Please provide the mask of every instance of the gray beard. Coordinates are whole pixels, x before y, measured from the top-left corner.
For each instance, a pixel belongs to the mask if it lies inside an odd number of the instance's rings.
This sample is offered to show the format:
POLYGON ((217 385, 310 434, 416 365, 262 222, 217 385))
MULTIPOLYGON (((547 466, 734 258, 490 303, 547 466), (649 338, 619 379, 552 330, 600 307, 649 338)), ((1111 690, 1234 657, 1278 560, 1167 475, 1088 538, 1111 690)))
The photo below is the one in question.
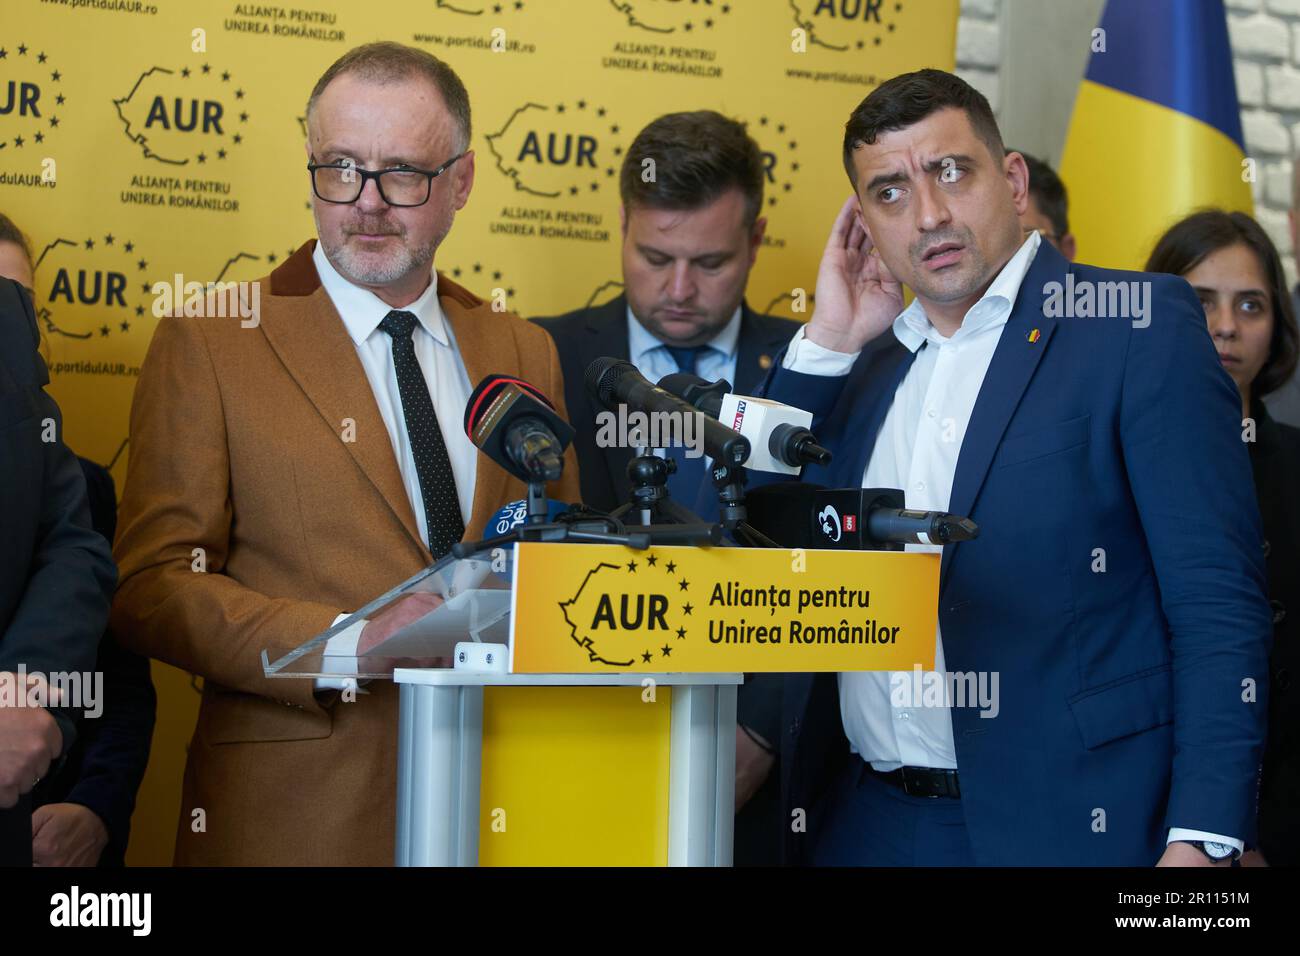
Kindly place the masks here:
POLYGON ((350 248, 345 243, 337 247, 325 246, 325 253, 338 272, 354 284, 370 286, 381 286, 395 282, 414 271, 423 263, 427 269, 431 266, 437 245, 433 243, 413 249, 403 246, 391 255, 387 262, 375 265, 363 266, 350 248))

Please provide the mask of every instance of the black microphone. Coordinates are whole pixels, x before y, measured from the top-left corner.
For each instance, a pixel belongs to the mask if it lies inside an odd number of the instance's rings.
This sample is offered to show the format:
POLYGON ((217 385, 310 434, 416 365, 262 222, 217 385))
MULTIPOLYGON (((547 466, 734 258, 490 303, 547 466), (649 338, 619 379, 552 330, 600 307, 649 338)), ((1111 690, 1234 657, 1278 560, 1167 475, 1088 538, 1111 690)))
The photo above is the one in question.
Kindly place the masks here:
POLYGON ((668 414, 676 416, 699 416, 703 423, 703 441, 705 453, 715 461, 738 467, 750 456, 751 446, 748 438, 736 431, 720 424, 715 418, 701 412, 686 402, 645 379, 634 365, 626 361, 610 357, 601 357, 589 364, 585 371, 585 383, 589 395, 607 410, 616 411, 620 403, 634 410, 652 414, 668 414))
POLYGON ((905 508, 903 492, 897 489, 828 489, 805 482, 779 482, 750 489, 746 496, 749 523, 783 546, 839 550, 862 550, 871 549, 900 550, 903 544, 940 545, 974 539, 978 534, 978 526, 968 518, 945 513, 909 510, 905 508))
MULTIPOLYGON (((795 473, 806 464, 828 465, 832 457, 831 452, 818 444, 810 428, 791 419, 811 420, 811 413, 766 399, 737 397, 730 426, 749 438, 754 448, 766 448, 772 459, 784 466, 783 473, 795 473), (746 406, 756 406, 763 403, 762 415, 745 414, 746 406)), ((713 419, 721 419, 726 395, 732 392, 732 386, 725 379, 710 383, 697 375, 679 372, 666 376, 659 381, 659 387, 679 397, 713 419)), ((755 462, 752 455, 745 465, 758 470, 769 470, 766 459, 755 462)))
POLYGON ((563 453, 574 437, 575 429, 556 413, 552 404, 540 391, 527 382, 512 376, 494 374, 483 378, 467 402, 464 420, 465 431, 474 445, 508 472, 526 482, 548 482, 558 480, 563 472, 563 453))

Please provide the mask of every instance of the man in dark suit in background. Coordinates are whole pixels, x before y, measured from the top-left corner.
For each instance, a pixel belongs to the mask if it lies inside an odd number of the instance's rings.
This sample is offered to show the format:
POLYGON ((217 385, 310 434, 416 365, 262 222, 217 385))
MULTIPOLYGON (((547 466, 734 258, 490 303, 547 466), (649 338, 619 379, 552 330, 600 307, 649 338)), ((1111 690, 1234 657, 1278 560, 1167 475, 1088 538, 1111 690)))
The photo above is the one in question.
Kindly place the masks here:
MULTIPOLYGON (((41 681, 53 674, 92 671, 116 577, 108 543, 91 529, 85 481, 75 458, 63 442, 60 410, 45 391, 49 375, 38 351, 39 338, 32 298, 17 281, 0 278, 0 678, 15 688, 20 667, 41 681)), ((32 858, 31 790, 74 742, 73 707, 0 706, 0 865, 30 865, 32 858)))
POLYGON ((1265 729, 1271 614, 1264 590, 1263 538, 1241 426, 1240 396, 1218 360, 1197 295, 1177 277, 1076 266, 1018 221, 1028 202, 1028 174, 1019 153, 1006 154, 988 100, 955 75, 924 69, 884 82, 857 107, 845 128, 844 163, 856 193, 840 211, 820 267, 815 314, 778 361, 764 394, 815 411, 814 431, 835 456, 831 465, 805 467, 803 479, 830 487, 904 488, 908 508, 966 514, 980 526, 978 538, 942 548, 934 678, 870 672, 787 677, 780 744, 787 810, 806 813, 806 836, 786 828, 791 855, 818 864, 913 865, 1225 865, 1252 840, 1265 729), (917 295, 904 310, 903 283, 917 295))
MULTIPOLYGON (((736 393, 749 394, 802 323, 754 312, 744 301, 746 284, 762 242, 766 221, 761 215, 765 174, 762 153, 742 124, 710 110, 663 115, 642 130, 628 150, 620 173, 623 293, 605 304, 538 321, 554 337, 564 372, 566 406, 575 427, 583 504, 606 512, 630 500, 627 468, 636 453, 632 447, 598 447, 596 416, 600 410, 584 389, 584 372, 590 361, 605 356, 628 359, 650 382, 679 371, 731 382, 736 393)), ((780 842, 779 804, 771 741, 776 739, 780 681, 773 677, 748 680, 738 697, 737 804, 735 862, 740 865, 778 862, 780 842)), ((704 499, 705 461, 671 448, 678 469, 669 479, 670 498, 689 509, 704 499)))
MULTIPOLYGON (((644 128, 629 147, 620 173, 623 293, 603 305, 579 309, 561 316, 536 319, 554 338, 563 368, 567 407, 575 427, 583 503, 604 512, 628 502, 631 488, 626 471, 635 449, 597 446, 596 405, 586 392, 583 372, 592 360, 604 356, 627 359, 651 382, 681 370, 712 380, 726 378, 738 393, 749 393, 769 368, 773 357, 800 328, 798 321, 755 313, 744 301, 745 287, 763 238, 766 220, 760 216, 765 176, 761 152, 742 124, 710 110, 663 115, 644 128)), ((703 457, 678 459, 678 472, 669 479, 670 497, 683 506, 692 508, 705 476, 703 457)))

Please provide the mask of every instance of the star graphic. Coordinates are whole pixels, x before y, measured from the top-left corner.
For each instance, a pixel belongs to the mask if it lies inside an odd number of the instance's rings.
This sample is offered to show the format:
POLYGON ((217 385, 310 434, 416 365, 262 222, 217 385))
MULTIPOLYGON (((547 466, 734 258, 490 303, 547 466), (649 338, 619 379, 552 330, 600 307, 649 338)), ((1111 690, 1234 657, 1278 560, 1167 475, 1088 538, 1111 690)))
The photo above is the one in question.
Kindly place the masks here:
POLYGON ((115 237, 111 234, 104 235, 104 241, 106 245, 113 245, 115 237))
POLYGON ((664 657, 670 656, 671 652, 671 647, 666 644, 661 648, 662 653, 664 657))
POLYGON ((141 259, 138 263, 138 267, 140 271, 144 271, 147 267, 147 260, 141 259))
POLYGON ((236 89, 236 99, 242 99, 244 95, 244 91, 241 89, 236 89))
POLYGON ((93 239, 88 238, 84 244, 86 249, 89 250, 94 248, 94 243, 93 239))
POLYGON ((648 650, 642 653, 642 657, 643 661, 647 663, 651 662, 652 658, 652 654, 648 650))
POLYGON ((223 71, 221 75, 222 82, 228 82, 230 78, 230 74, 229 71, 223 71))
POLYGON ((62 94, 58 94, 56 97, 56 105, 63 105, 65 101, 65 96, 62 94))
POLYGON ((670 575, 675 573, 676 564, 670 560, 666 566, 667 571, 670 575))
POLYGON ((197 161, 201 164, 206 162, 206 157, 204 153, 200 152, 197 157, 197 161))
POLYGON ((629 572, 634 573, 637 569, 637 565, 635 561, 630 561, 627 566, 629 572))
POLYGON ((147 293, 151 292, 151 284, 145 281, 142 285, 142 292, 147 293))
POLYGON ((54 82, 59 82, 61 78, 61 74, 58 70, 51 72, 51 77, 54 82))
POLYGON ((14 138, 14 143, 16 147, 22 147, 24 143, 23 137, 19 136, 14 138))
POLYGON ((565 113, 565 105, 562 103, 556 105, 556 109, 557 113, 565 113))
POLYGON ((686 615, 690 615, 693 608, 691 604, 689 602, 683 606, 683 613, 686 615))
POLYGON ((188 67, 184 67, 181 72, 182 78, 188 78, 190 75, 190 71, 188 67))
POLYGON ((227 157, 227 152, 222 148, 218 150, 218 158, 223 159, 227 157))
POLYGON ((110 333, 109 326, 105 325, 100 328, 101 337, 107 337, 110 333))
POLYGON ((268 263, 273 264, 276 262, 276 254, 272 252, 267 254, 268 263))
POLYGON ((38 63, 45 63, 47 56, 43 51, 38 54, 38 63))
POLYGON ((143 316, 144 312, 144 306, 137 305, 135 309, 135 313, 137 317, 143 316))
POLYGON ((209 74, 211 69, 209 64, 206 63, 202 65, 201 69, 204 74, 209 74))
POLYGON ((679 589, 683 591, 688 590, 688 584, 687 580, 683 578, 679 583, 679 589))
POLYGON ((686 635, 686 629, 678 627, 680 628, 677 631, 677 639, 684 639, 686 635))
POLYGON ((0 48, 0 59, 4 59, 7 58, 7 50, 1 47, 0 48))
POLYGON ((53 128, 59 126, 59 120, 57 116, 51 116, 49 122, 50 126, 53 128))
POLYGON ((38 143, 43 142, 44 136, 43 132, 37 131, 34 135, 34 140, 38 143))
POLYGON ((657 556, 652 554, 648 554, 646 558, 646 562, 648 566, 655 566, 657 563, 657 556))
POLYGON ((124 252, 131 253, 133 250, 133 244, 128 241, 124 247, 124 252))
POLYGON ((121 331, 125 332, 129 331, 130 327, 129 322, 124 319, 120 324, 121 331))
POLYGON ((25 45, 19 44, 18 51, 19 55, 26 55, 27 49, 25 45))

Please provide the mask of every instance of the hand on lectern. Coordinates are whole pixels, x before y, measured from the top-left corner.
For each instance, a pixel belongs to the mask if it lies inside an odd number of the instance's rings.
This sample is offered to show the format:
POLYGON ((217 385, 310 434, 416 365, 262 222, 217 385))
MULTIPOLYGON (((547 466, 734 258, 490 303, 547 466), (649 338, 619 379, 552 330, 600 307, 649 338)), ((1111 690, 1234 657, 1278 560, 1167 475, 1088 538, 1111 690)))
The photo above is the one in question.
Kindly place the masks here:
POLYGON ((401 629, 431 612, 444 603, 440 595, 424 592, 417 592, 405 595, 387 606, 365 624, 357 644, 357 656, 365 655, 401 629))

